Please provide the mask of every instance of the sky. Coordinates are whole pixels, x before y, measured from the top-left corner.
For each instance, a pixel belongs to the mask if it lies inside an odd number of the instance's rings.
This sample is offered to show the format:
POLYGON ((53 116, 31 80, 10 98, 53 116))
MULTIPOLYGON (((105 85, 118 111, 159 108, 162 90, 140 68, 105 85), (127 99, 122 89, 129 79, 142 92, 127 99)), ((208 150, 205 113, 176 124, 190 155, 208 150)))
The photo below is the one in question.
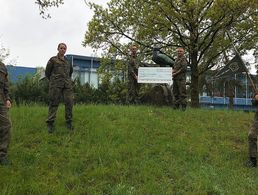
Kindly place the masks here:
MULTIPOLYGON (((12 65, 31 67, 45 67, 49 58, 57 54, 57 44, 64 41, 67 45, 67 50, 66 54, 86 55, 89 56, 96 55, 91 47, 83 47, 82 44, 87 27, 87 24, 91 19, 94 13, 85 3, 84 0, 65 0, 65 3, 58 8, 52 8, 48 11, 51 15, 51 19, 44 19, 40 16, 38 7, 34 2, 36 0, 0 0, 1 13, 0 28, 0 45, 9 50, 10 56, 4 62, 8 64, 12 63, 12 65)), ((89 0, 99 4, 105 6, 108 0, 89 0)))
MULTIPOLYGON (((38 7, 34 2, 36 0, 0 0, 1 13, 0 28, 0 44, 5 48, 9 49, 10 54, 9 58, 4 61, 7 64, 30 67, 45 67, 49 58, 57 54, 57 44, 64 41, 68 46, 66 54, 71 54, 91 56, 95 56, 99 54, 94 53, 93 49, 89 47, 83 47, 82 44, 87 27, 88 22, 90 21, 94 13, 85 3, 84 0, 65 0, 65 3, 58 8, 51 8, 49 11, 51 15, 51 19, 44 19, 40 16, 38 7)), ((254 52, 252 51, 247 55, 242 58, 251 64, 254 63, 254 58, 251 54, 254 52)), ((109 0, 86 0, 89 1, 93 1, 98 4, 105 6, 109 0)), ((256 71, 253 67, 251 72, 256 71)))

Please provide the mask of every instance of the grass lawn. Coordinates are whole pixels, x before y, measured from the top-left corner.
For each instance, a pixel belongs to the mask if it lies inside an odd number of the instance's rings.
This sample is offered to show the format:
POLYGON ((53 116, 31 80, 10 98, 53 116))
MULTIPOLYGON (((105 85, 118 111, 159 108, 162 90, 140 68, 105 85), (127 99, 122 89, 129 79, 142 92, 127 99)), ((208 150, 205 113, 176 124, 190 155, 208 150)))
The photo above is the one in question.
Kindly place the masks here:
POLYGON ((12 139, 9 152, 9 157, 12 162, 12 166, 0 166, 0 194, 82 194, 93 195, 97 194, 128 195, 160 195, 183 194, 258 194, 258 173, 256 169, 245 168, 243 164, 247 158, 247 133, 254 114, 236 111, 193 109, 188 109, 184 112, 176 111, 166 107, 161 108, 148 106, 83 105, 74 106, 74 132, 70 132, 65 128, 64 113, 64 106, 59 108, 56 124, 56 131, 52 134, 48 134, 45 122, 48 110, 45 106, 32 105, 28 106, 13 107, 10 112, 13 126, 12 131, 12 139))

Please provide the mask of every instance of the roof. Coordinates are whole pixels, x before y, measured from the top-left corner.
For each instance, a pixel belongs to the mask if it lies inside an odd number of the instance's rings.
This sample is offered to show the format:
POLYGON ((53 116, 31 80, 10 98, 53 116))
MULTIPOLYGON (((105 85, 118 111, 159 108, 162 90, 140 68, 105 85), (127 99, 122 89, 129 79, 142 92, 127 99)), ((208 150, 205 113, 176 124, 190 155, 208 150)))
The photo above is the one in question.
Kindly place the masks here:
POLYGON ((74 67, 78 66, 79 68, 83 68, 87 69, 92 68, 96 68, 96 69, 100 67, 100 58, 88 56, 83 56, 77 55, 70 54, 66 55, 66 56, 70 62, 71 62, 74 67))

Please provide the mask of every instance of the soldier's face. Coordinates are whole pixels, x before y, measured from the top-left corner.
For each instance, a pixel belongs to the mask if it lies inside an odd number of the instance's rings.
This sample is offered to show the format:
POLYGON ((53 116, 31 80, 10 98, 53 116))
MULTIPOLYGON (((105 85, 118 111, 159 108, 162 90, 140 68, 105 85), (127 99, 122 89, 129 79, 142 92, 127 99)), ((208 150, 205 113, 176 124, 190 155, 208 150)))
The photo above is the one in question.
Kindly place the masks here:
POLYGON ((58 51, 59 55, 63 56, 66 52, 66 48, 67 49, 65 45, 61 44, 58 48, 58 51))
POLYGON ((182 57, 184 54, 184 49, 182 48, 178 48, 177 51, 177 55, 178 57, 182 57))
POLYGON ((137 52, 137 47, 132 47, 131 50, 131 55, 134 55, 135 56, 137 52))

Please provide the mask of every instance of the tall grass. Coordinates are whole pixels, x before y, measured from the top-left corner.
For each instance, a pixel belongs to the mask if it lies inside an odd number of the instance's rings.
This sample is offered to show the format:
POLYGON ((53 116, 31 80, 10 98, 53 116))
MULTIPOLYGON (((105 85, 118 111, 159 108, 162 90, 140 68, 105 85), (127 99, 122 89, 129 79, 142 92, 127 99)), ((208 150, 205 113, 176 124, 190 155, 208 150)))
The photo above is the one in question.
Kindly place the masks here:
POLYGON ((63 105, 59 109, 56 122, 56 131, 52 134, 48 134, 45 122, 47 114, 47 107, 33 105, 27 106, 13 107, 10 112, 13 126, 12 131, 12 140, 9 152, 9 157, 12 162, 11 166, 0 166, 0 194, 107 194, 118 195, 149 194, 153 195, 178 194, 258 194, 258 177, 257 170, 245 168, 243 164, 247 157, 247 133, 254 113, 214 110, 189 109, 185 112, 176 111, 169 108, 162 108, 142 106, 86 105, 74 106, 74 132, 69 132, 65 127, 63 105))

